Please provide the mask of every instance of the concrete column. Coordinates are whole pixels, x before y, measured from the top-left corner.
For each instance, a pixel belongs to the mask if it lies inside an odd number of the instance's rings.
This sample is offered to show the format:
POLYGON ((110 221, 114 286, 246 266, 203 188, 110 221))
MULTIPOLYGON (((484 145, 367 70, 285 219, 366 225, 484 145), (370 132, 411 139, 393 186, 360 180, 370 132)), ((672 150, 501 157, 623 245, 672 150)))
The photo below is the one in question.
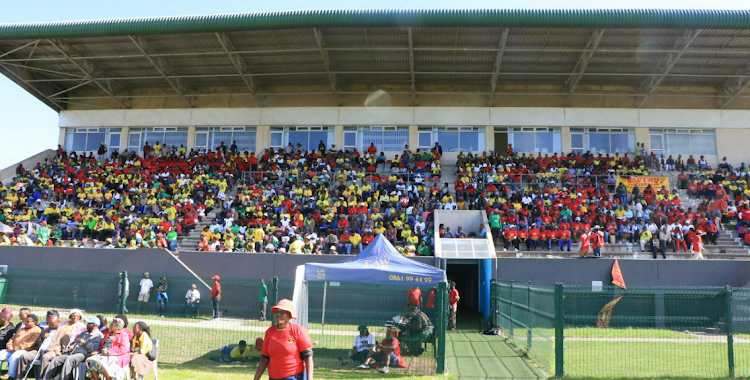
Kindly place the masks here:
POLYGON ((409 128, 409 144, 410 150, 415 151, 419 148, 419 127, 416 125, 410 125, 409 128))
POLYGON ((495 149, 494 126, 486 126, 485 129, 486 136, 485 139, 485 147, 484 151, 488 152, 496 150, 495 149))
POLYGON ((128 148, 129 140, 129 136, 130 128, 128 127, 122 127, 121 130, 121 136, 119 148, 119 152, 122 152, 128 148))
POLYGON ((65 139, 67 131, 67 129, 68 128, 64 127, 59 128, 58 144, 65 148, 65 139))
POLYGON ((342 125, 335 125, 334 128, 334 140, 333 144, 335 144, 336 149, 339 150, 343 150, 344 144, 344 126, 342 125))
MULTIPOLYGON (((646 149, 649 153, 651 149, 650 140, 649 128, 635 128, 635 142, 638 143, 645 143, 645 144, 646 149)), ((632 148, 635 149, 635 147, 632 148)))
POLYGON ((257 126, 256 135, 256 154, 261 154, 259 153, 270 146, 270 126, 266 125, 262 126, 257 126))
MULTIPOLYGON (((187 143, 186 147, 188 153, 190 150, 195 148, 196 140, 196 126, 189 126, 188 129, 188 136, 187 143)), ((216 147, 214 147, 209 147, 209 149, 212 149, 216 147)))
MULTIPOLYGON (((571 152, 572 148, 571 136, 570 127, 566 126, 562 126, 564 127, 561 127, 561 145, 562 153, 568 154, 567 153, 571 152)), ((556 152, 552 152, 550 153, 554 153, 556 152)))

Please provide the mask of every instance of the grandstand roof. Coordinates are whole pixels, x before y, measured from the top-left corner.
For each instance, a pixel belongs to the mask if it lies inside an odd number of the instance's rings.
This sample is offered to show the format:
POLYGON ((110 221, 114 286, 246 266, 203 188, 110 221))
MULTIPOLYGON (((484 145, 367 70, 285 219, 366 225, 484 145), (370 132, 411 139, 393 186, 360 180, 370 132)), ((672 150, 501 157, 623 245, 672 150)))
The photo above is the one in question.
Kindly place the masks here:
POLYGON ((159 88, 172 97, 185 99, 184 107, 192 107, 192 97, 241 94, 260 97, 289 95, 362 94, 380 87, 410 97, 432 93, 486 95, 490 106, 497 94, 532 94, 563 96, 638 96, 638 107, 646 105, 649 99, 662 96, 695 96, 715 98, 717 108, 730 107, 750 84, 750 11, 586 10, 429 10, 397 11, 380 10, 374 11, 306 11, 0 25, 0 71, 55 110, 67 109, 69 105, 105 99, 110 102, 100 108, 129 108, 133 98, 154 96, 146 91, 159 88))

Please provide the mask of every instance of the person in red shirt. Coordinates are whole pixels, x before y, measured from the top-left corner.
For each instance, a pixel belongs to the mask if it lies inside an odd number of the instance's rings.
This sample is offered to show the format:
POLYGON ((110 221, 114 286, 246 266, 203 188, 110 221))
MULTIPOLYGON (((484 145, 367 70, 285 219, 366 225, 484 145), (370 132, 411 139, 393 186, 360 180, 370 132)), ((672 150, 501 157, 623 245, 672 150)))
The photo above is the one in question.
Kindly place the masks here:
POLYGON ((565 244, 567 244, 567 251, 570 252, 571 250, 571 233, 569 229, 560 229, 558 232, 559 245, 558 248, 559 251, 563 251, 565 244))
POLYGON ((529 243, 530 247, 529 247, 532 252, 534 250, 540 245, 539 240, 541 235, 539 229, 537 229, 536 223, 532 223, 532 227, 529 231, 529 239, 530 239, 529 243))
POLYGON ((516 238, 517 232, 514 225, 510 224, 504 232, 504 251, 506 251, 510 245, 513 245, 517 252, 519 248, 518 241, 516 238))
POLYGON ((269 379, 276 379, 313 380, 314 368, 312 345, 308 332, 302 325, 290 323, 291 319, 296 319, 296 308, 292 301, 287 299, 281 299, 277 305, 270 308, 277 324, 266 330, 261 351, 261 357, 253 380, 259 380, 267 368, 269 379))
POLYGON ((456 329, 456 321, 457 305, 460 298, 459 293, 456 288, 456 282, 451 282, 451 286, 449 294, 450 318, 448 324, 448 330, 452 331, 456 329))
POLYGON ((422 302, 421 294, 421 290, 417 287, 413 287, 407 291, 408 305, 413 305, 420 306, 422 302))
POLYGON ((399 341, 397 340, 398 334, 394 329, 390 328, 386 332, 386 337, 380 344, 376 344, 375 348, 369 353, 367 358, 363 364, 357 367, 361 369, 369 369, 371 364, 376 361, 375 356, 378 352, 381 354, 381 364, 384 366, 379 370, 384 373, 389 373, 389 367, 393 364, 403 368, 407 367, 403 360, 401 353, 399 341))
POLYGON ((211 278, 214 282, 210 294, 211 299, 214 312, 213 319, 219 319, 220 310, 221 288, 220 280, 220 276, 216 275, 211 278))

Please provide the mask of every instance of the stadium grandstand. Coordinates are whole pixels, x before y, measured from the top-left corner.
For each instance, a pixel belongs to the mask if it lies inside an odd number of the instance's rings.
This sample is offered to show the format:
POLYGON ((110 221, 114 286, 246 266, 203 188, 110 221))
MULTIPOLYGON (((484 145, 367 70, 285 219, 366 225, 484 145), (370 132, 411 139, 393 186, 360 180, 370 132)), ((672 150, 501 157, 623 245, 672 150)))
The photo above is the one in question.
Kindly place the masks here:
MULTIPOLYGON (((587 10, 581 11, 509 10, 418 10, 410 11, 308 11, 0 25, 0 72, 59 113, 59 145, 0 172, 1 252, 26 246, 168 250, 193 275, 207 279, 209 261, 250 263, 244 254, 222 261, 223 253, 247 253, 259 258, 299 255, 356 255, 382 235, 403 256, 444 269, 466 297, 461 306, 484 313, 477 323, 490 323, 497 310, 489 287, 500 269, 495 260, 535 258, 550 271, 566 258, 689 260, 692 269, 711 260, 750 260, 750 176, 746 162, 750 162, 750 11, 587 10)), ((444 372, 445 352, 433 345, 438 365, 419 363, 421 373, 444 372)), ((288 268, 318 261, 322 256, 285 258, 288 268)), ((561 376, 548 357, 542 367, 561 376)), ((673 277, 685 267, 673 267, 673 277)))

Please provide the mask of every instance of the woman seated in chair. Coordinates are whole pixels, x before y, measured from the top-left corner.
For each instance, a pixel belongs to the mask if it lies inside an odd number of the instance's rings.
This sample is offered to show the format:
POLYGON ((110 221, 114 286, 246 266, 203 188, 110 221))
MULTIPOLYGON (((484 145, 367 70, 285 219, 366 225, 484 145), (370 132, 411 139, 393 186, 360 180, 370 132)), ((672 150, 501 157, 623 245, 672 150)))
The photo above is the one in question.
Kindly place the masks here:
POLYGON ((85 360, 92 380, 100 380, 100 375, 106 380, 124 380, 127 375, 124 368, 128 366, 131 358, 130 353, 129 335, 124 331, 125 322, 119 318, 114 318, 109 327, 110 334, 102 343, 102 349, 98 352, 93 352, 91 357, 85 360))
POLYGON ((151 353, 153 348, 150 333, 150 328, 145 322, 139 321, 134 326, 133 330, 134 336, 131 345, 131 356, 130 363, 131 379, 142 379, 146 377, 152 369, 154 362, 149 357, 149 356, 153 357, 151 353))

